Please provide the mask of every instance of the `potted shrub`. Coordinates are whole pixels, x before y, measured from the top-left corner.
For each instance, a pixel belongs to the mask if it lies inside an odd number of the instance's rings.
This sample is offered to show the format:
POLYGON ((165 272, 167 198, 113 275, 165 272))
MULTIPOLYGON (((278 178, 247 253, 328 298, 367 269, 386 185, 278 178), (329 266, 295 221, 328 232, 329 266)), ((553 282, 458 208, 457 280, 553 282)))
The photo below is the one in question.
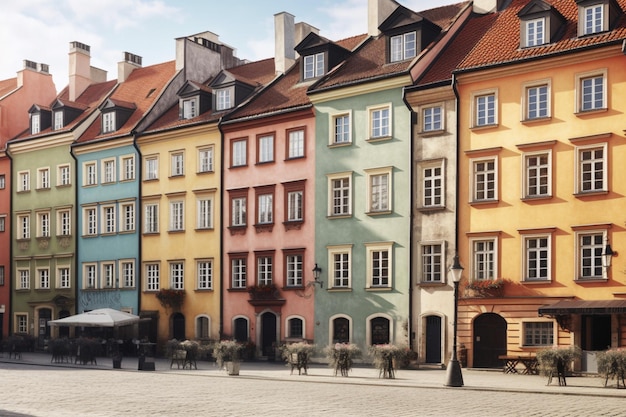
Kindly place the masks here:
POLYGON ((338 372, 343 376, 347 376, 353 365, 353 359, 360 355, 360 349, 355 344, 349 343, 335 343, 337 344, 328 346, 325 350, 326 355, 329 361, 329 365, 334 369, 334 375, 336 376, 338 372))
POLYGON ((369 351, 370 354, 373 358, 373 364, 379 371, 379 377, 391 379, 395 378, 395 368, 405 360, 407 353, 407 349, 404 347, 397 346, 393 344, 378 344, 370 346, 369 351))
POLYGON ((604 386, 607 386, 609 378, 616 378, 616 387, 620 389, 620 380, 622 387, 626 387, 625 381, 626 375, 626 350, 622 349, 612 349, 604 352, 597 353, 597 361, 598 373, 605 378, 604 386))
POLYGON ((576 346, 571 346, 566 348, 556 348, 544 349, 537 352, 537 358, 540 374, 548 377, 548 385, 550 384, 554 375, 557 375, 558 379, 559 385, 566 386, 566 379, 565 379, 567 371, 574 359, 581 356, 581 348, 576 346))
POLYGON ((312 345, 306 342, 295 342, 297 343, 286 344, 281 347, 281 353, 283 358, 291 368, 291 374, 296 367, 300 375, 303 371, 306 376, 308 369, 308 363, 315 350, 315 345, 312 345))
POLYGON ((216 360, 217 366, 221 369, 225 368, 229 376, 230 375, 239 375, 241 356, 241 352, 245 345, 233 340, 223 340, 216 343, 213 348, 213 356, 216 360))

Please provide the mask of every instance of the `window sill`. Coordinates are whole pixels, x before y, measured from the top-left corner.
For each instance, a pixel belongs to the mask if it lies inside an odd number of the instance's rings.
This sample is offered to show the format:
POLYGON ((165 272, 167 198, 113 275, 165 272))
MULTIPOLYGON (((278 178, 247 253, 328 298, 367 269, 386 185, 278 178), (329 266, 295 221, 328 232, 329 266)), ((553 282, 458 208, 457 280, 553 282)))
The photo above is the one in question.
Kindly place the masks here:
POLYGON ((171 175, 167 178, 170 179, 184 178, 186 176, 183 174, 178 174, 174 175, 171 175))
POLYGON ((371 137, 367 139, 366 140, 367 143, 374 143, 388 141, 392 139, 393 137, 390 135, 386 135, 388 136, 375 137, 371 137))
POLYGON ((60 184, 56 185, 56 188, 67 188, 71 187, 71 184, 60 184))
POLYGON ((243 235, 245 234, 247 229, 247 225, 242 225, 244 226, 231 226, 227 227, 229 231, 231 236, 238 235, 243 235))
POLYGON ((600 109, 580 110, 580 108, 577 112, 573 113, 578 117, 583 117, 589 115, 594 115, 596 114, 608 112, 608 108, 598 108, 600 109))
POLYGON ((366 212, 366 215, 373 217, 378 216, 393 214, 391 210, 382 210, 380 211, 372 211, 366 212))
POLYGON ((422 137, 430 137, 439 136, 443 135, 447 133, 445 129, 439 129, 437 130, 432 130, 424 131, 420 131, 419 134, 422 137))
POLYGON ((159 178, 147 178, 142 181, 144 182, 155 182, 159 180, 159 178))
POLYGON ((334 287, 328 289, 328 292, 334 292, 338 293, 343 292, 352 292, 352 288, 346 288, 334 287))
POLYGON ((352 216, 352 214, 341 214, 337 215, 329 215, 328 214, 327 219, 331 220, 338 219, 342 219, 351 218, 352 216))
POLYGON ((577 198, 583 198, 587 197, 603 195, 607 195, 608 194, 608 190, 597 190, 599 191, 580 192, 572 194, 577 198))
POLYGON ((213 174, 214 172, 213 170, 210 170, 206 171, 199 171, 195 173, 198 175, 202 175, 213 174))
POLYGON ((499 203, 499 201, 498 199, 495 199, 491 200, 481 200, 471 201, 468 203, 472 206, 489 205, 494 205, 499 203))
POLYGON ((286 291, 295 291, 299 290, 301 291, 305 289, 305 286, 303 285, 296 286, 298 285, 294 286, 285 286, 281 287, 281 290, 286 291))
POLYGON ((367 292, 388 292, 392 290, 392 288, 388 286, 384 287, 382 286, 380 287, 366 287, 365 290, 367 292))
POLYGON ((230 292, 247 293, 247 288, 245 287, 243 288, 228 288, 227 291, 230 292))
POLYGON ((259 161, 254 165, 259 166, 270 165, 275 163, 275 161, 274 160, 271 160, 267 161, 259 161))
POLYGON ((266 224, 255 224, 254 226, 257 233, 272 232, 273 230, 274 225, 273 223, 270 223, 266 224))
POLYGON ((297 156, 289 157, 284 159, 284 162, 287 162, 301 160, 305 158, 305 155, 299 155, 301 156, 297 156))
POLYGON ((168 230, 167 233, 170 234, 178 234, 183 233, 186 231, 183 229, 179 229, 175 230, 168 230))
POLYGON ((432 206, 418 207, 417 210, 423 213, 429 213, 443 211, 446 209, 446 206, 440 205, 442 206, 432 206))
POLYGON ((236 169, 243 168, 247 167, 247 164, 244 164, 240 165, 232 165, 231 164, 230 169, 236 169))
POLYGON ((552 118, 551 116, 546 116, 544 117, 528 118, 521 120, 522 125, 534 124, 538 124, 544 122, 549 122, 553 119, 552 118))
POLYGON ((441 287, 446 286, 446 283, 442 281, 421 281, 417 283, 417 286, 424 287, 441 287))
POLYGON ((536 196, 526 196, 521 198, 520 200, 524 202, 529 202, 541 200, 547 200, 552 199, 553 196, 551 195, 538 195, 536 196))
POLYGON ((550 279, 533 279, 535 280, 527 279, 523 279, 521 282, 522 284, 527 285, 541 285, 552 284, 552 280, 550 279))
POLYGON ((197 232, 207 232, 212 231, 215 229, 212 227, 207 227, 203 228, 195 228, 194 230, 197 232))
POLYGON ((194 292, 199 293, 212 293, 214 292, 213 288, 196 288, 194 291, 194 292))
POLYGON ((36 191, 50 191, 50 187, 39 187, 41 188, 37 188, 36 191))
POLYGON ((332 142, 327 146, 330 148, 338 148, 350 146, 352 145, 352 144, 351 140, 350 142, 342 142, 338 143, 332 142))
POLYGON ((289 221, 283 222, 283 224, 285 228, 285 230, 289 231, 290 230, 300 230, 302 226, 304 223, 304 221, 300 220, 296 221, 289 221))
POLYGON ((473 130, 482 130, 494 128, 496 128, 499 126, 496 122, 496 124, 477 125, 471 127, 470 129, 473 130))
POLYGON ((592 278, 578 278, 573 281, 577 284, 597 283, 604 283, 608 282, 608 278, 594 277, 592 278))
POLYGON ((160 235, 160 232, 156 231, 154 232, 143 232, 142 235, 145 236, 156 236, 160 235))

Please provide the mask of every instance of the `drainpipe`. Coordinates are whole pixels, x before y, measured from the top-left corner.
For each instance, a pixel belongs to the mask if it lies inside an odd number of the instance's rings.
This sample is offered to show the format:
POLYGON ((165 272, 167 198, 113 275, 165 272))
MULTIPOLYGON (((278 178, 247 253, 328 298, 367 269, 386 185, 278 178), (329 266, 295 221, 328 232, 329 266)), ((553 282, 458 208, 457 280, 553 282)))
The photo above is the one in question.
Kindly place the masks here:
MULTIPOLYGON (((76 180, 77 176, 76 172, 78 166, 78 162, 73 150, 72 146, 70 146, 70 154, 74 161, 74 179, 73 183, 74 187, 74 197, 75 204, 74 206, 75 222, 76 226, 78 223, 78 215, 79 213, 77 205, 78 205, 78 193, 79 187, 76 180)), ((76 233, 77 238, 74 243, 74 258, 73 265, 75 273, 75 277, 78 278, 78 258, 79 254, 78 233, 76 233)), ((75 301, 74 310, 75 314, 79 313, 78 312, 78 300, 79 290, 78 279, 75 279, 74 292, 75 301)))
MULTIPOLYGON (((12 273, 13 257, 13 244, 9 243, 9 264, 5 276, 5 282, 8 276, 9 300, 9 304, 4 310, 8 309, 8 325, 7 334, 12 334, 13 318, 12 312, 13 308, 14 297, 12 273)), ((14 236, 13 215, 14 211, 13 206, 14 199, 10 196, 9 223, 9 230, 10 236, 9 241, 10 243, 14 236)), ((8 143, 5 143, 5 153, 10 162, 10 181, 8 188, 12 195, 13 175, 13 159, 9 151, 8 143)), ((7 187, 6 180, 5 178, 5 187, 7 187)), ((0 334, 0 339, 2 338, 2 334, 0 334)))
POLYGON ((457 80, 454 72, 452 75, 452 87, 455 95, 456 127, 456 157, 455 166, 456 168, 455 185, 455 251, 458 255, 459 229, 459 192, 458 192, 460 185, 459 165, 460 157, 460 113, 459 94, 457 86, 457 80))
POLYGON ((133 137, 133 147, 135 148, 137 156, 137 161, 135 171, 136 171, 135 176, 137 183, 138 197, 137 195, 136 223, 135 232, 137 233, 138 245, 137 265, 136 272, 137 278, 136 282, 138 285, 136 286, 137 290, 137 304, 138 308, 137 315, 141 312, 141 286, 143 281, 142 252, 142 244, 141 229, 143 225, 143 210, 141 204, 141 190, 143 166, 142 163, 142 156, 139 148, 137 142, 139 135, 134 129, 130 133, 133 137))
POLYGON ((219 245, 220 267, 219 273, 220 279, 220 290, 219 295, 220 299, 219 326, 219 337, 221 341, 223 333, 224 299, 224 280, 223 276, 224 272, 224 258, 223 254, 224 250, 224 240, 223 236, 224 232, 223 225, 224 212, 223 208, 224 204, 224 171, 225 173, 224 150, 225 146, 224 133, 222 129, 222 123, 223 117, 220 117, 217 126, 220 133, 221 146, 220 147, 220 188, 219 192, 220 198, 220 214, 219 219, 220 241, 219 245))

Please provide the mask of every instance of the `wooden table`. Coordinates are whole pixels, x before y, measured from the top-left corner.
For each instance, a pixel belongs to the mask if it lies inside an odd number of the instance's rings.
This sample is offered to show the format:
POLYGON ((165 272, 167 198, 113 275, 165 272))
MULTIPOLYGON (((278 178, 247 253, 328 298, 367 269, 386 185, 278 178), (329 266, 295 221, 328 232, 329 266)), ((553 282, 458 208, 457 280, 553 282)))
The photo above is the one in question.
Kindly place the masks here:
POLYGON ((497 358, 504 361, 503 373, 517 373, 535 375, 538 373, 538 367, 537 360, 535 356, 505 355, 501 355, 497 358), (517 369, 518 364, 522 364, 524 368, 521 371, 517 369))

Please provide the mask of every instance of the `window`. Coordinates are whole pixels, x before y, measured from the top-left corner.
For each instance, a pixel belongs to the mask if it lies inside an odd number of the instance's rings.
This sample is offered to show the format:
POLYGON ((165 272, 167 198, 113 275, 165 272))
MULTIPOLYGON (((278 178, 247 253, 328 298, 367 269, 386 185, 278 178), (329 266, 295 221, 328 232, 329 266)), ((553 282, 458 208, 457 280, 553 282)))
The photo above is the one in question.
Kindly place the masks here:
POLYGON ((365 170, 368 178, 367 201, 368 213, 386 212, 391 211, 391 168, 383 168, 381 169, 365 170))
POLYGON ((258 137, 257 142, 257 148, 258 154, 257 159, 258 163, 265 163, 274 161, 274 135, 265 135, 258 137))
POLYGON ((216 110, 219 111, 231 108, 232 107, 231 94, 231 89, 220 89, 215 93, 217 94, 216 101, 216 110))
POLYGON ((54 121, 54 130, 58 130, 63 128, 64 125, 63 120, 63 112, 61 111, 56 111, 53 113, 54 121))
POLYGON ((299 287, 303 286, 303 255, 300 253, 287 253, 285 257, 286 270, 286 278, 285 282, 288 287, 299 287))
POLYGON ((6 183, 5 176, 4 174, 0 174, 0 189, 5 189, 6 187, 6 183))
POLYGON ((420 180, 421 186, 421 208, 439 208, 444 206, 445 191, 444 172, 444 160, 439 160, 420 163, 420 170, 418 171, 421 176, 420 180))
POLYGON ((28 171, 23 171, 18 173, 18 178, 17 191, 20 192, 25 192, 30 190, 30 172, 28 171))
POLYGON ((102 233, 111 234, 116 232, 116 206, 103 206, 102 209, 102 233))
POLYGON ((262 194, 257 197, 258 204, 257 208, 258 212, 257 221, 258 224, 269 224, 273 223, 273 194, 262 194))
POLYGON ((50 289, 50 273, 49 269, 40 269, 36 272, 38 272, 38 288, 41 289, 50 289))
POLYGON ((325 70, 324 57, 324 53, 317 53, 317 54, 305 56, 304 60, 303 79, 307 79, 319 77, 323 75, 325 70))
POLYGON ((4 286, 5 284, 5 269, 4 265, 0 265, 0 286, 4 286))
POLYGON ((550 243, 550 236, 546 235, 540 236, 523 236, 524 252, 524 275, 523 279, 526 281, 546 281, 551 279, 551 274, 550 257, 551 252, 550 243))
POLYGON ((114 111, 110 111, 102 114, 102 133, 108 133, 113 132, 116 130, 115 125, 115 113, 114 111))
POLYGON ((184 154, 181 152, 171 153, 171 176, 180 176, 184 175, 184 154))
POLYGON ((209 290, 213 288, 213 264, 212 260, 201 260, 197 262, 197 288, 200 289, 209 290))
POLYGON ((203 197, 197 199, 197 229, 213 229, 213 199, 210 197, 203 197))
POLYGON ((160 269, 159 264, 146 264, 146 291, 158 291, 160 288, 160 269))
POLYGON ((209 147, 207 148, 203 148, 198 150, 198 172, 202 173, 207 172, 213 172, 214 168, 214 147, 209 147))
POLYGON ((16 314, 15 317, 15 332, 20 333, 27 333, 28 331, 28 315, 24 314, 16 314))
POLYGON ((392 243, 382 244, 378 243, 376 244, 366 244, 368 260, 368 287, 373 288, 387 288, 391 287, 392 267, 392 243))
POLYGON ((287 322, 287 333, 289 338, 300 339, 304 337, 304 326, 302 318, 289 318, 287 322))
POLYGON ((71 170, 70 165, 60 165, 59 167, 58 165, 57 178, 57 186, 67 186, 71 184, 71 170))
POLYGON ((403 34, 391 37, 390 42, 390 61, 395 62, 413 58, 416 56, 416 52, 417 48, 416 43, 416 32, 414 31, 403 34))
POLYGON ((379 138, 389 137, 391 135, 390 130, 390 120, 391 116, 390 107, 371 109, 369 113, 370 119, 370 138, 374 139, 379 138))
POLYGON ((184 290, 184 264, 181 262, 171 262, 170 265, 170 288, 177 290, 184 290))
POLYGON ((328 176, 329 198, 328 216, 344 216, 351 215, 352 197, 351 175, 348 173, 341 173, 328 176))
POLYGON ((57 213, 57 235, 62 236, 67 236, 71 235, 71 210, 58 210, 57 213))
POLYGON ((133 261, 120 261, 121 281, 124 288, 131 288, 135 287, 135 270, 133 261))
POLYGON ((198 101, 195 97, 190 99, 186 99, 182 101, 182 113, 183 119, 190 119, 196 117, 198 114, 198 101))
POLYGON ((169 231, 180 231, 184 230, 184 201, 171 201, 170 204, 170 220, 169 231))
POLYGON ((606 101, 606 85, 605 81, 606 77, 606 73, 604 71, 603 73, 577 76, 578 111, 581 112, 599 110, 607 108, 606 101))
POLYGON ((144 206, 145 210, 145 214, 144 233, 159 233, 159 208, 158 204, 147 204, 144 206))
POLYGON ((586 147, 579 147, 576 152, 577 162, 576 166, 578 171, 576 185, 576 193, 582 194, 584 193, 603 192, 608 191, 607 182, 607 161, 606 157, 607 149, 607 144, 605 144, 586 147))
POLYGON ((497 200, 496 181, 497 176, 496 161, 495 159, 481 159, 472 161, 472 192, 473 190, 472 199, 473 202, 488 201, 493 201, 497 200))
POLYGON ((542 85, 526 86, 526 111, 525 120, 529 120, 545 118, 550 116, 549 105, 549 87, 546 83, 542 85))
POLYGON ((145 162, 145 179, 148 180, 154 180, 158 179, 158 159, 155 155, 151 157, 146 157, 145 162))
POLYGON ((37 233, 37 237, 50 237, 50 212, 44 212, 42 213, 38 213, 37 217, 38 225, 37 233))
POLYGON ((84 180, 83 184, 87 186, 97 185, 97 176, 96 163, 94 162, 89 162, 84 164, 84 170, 83 174, 84 176, 84 180))
POLYGON ((472 127, 478 127, 493 126, 497 124, 497 90, 485 90, 473 92, 471 95, 472 101, 472 105, 471 109, 472 113, 472 127))
POLYGON ((113 288, 114 286, 115 275, 114 268, 114 263, 104 263, 100 266, 102 266, 102 284, 104 288, 113 288))
POLYGON ((606 279, 605 270, 602 265, 602 255, 604 248, 605 233, 601 231, 597 232, 591 232, 577 233, 578 257, 578 266, 577 279, 606 279))
POLYGON ((351 319, 344 317, 339 317, 332 319, 332 343, 349 343, 351 334, 351 319))
POLYGON ((97 217, 96 208, 85 208, 83 213, 85 214, 83 218, 84 222, 84 235, 97 235, 97 217))
POLYGON ((209 329, 210 329, 211 325, 211 319, 205 316, 201 316, 196 318, 196 339, 208 339, 211 333, 209 329))
POLYGON ((37 113, 35 114, 31 114, 31 134, 36 134, 40 132, 40 128, 41 124, 40 121, 41 115, 37 113))
POLYGON ((554 331, 553 322, 523 322, 523 334, 524 346, 554 346, 554 331))
POLYGON ((5 215, 1 215, 0 218, 0 232, 5 232, 6 228, 6 217, 5 215))
POLYGON ((17 239, 30 239, 30 215, 26 214, 17 216, 17 239))
POLYGON ((135 158, 132 154, 131 156, 123 156, 121 159, 121 169, 120 178, 124 181, 135 180, 135 158))
POLYGON ((546 43, 545 30, 545 18, 540 18, 531 20, 525 22, 526 36, 525 46, 530 47, 535 46, 542 45, 546 43))
POLYGON ((50 187, 50 170, 47 168, 40 168, 42 169, 38 169, 38 189, 49 189, 50 187))
POLYGON ((287 191, 287 222, 298 222, 303 221, 304 217, 304 190, 296 190, 292 191, 287 191))
POLYGON ((19 269, 18 272, 18 278, 17 289, 22 289, 20 290, 29 289, 30 287, 30 270, 28 269, 19 269))
POLYGON ((439 243, 424 243, 420 245, 421 269, 421 283, 442 283, 444 279, 443 248, 443 244, 439 243))
POLYGON ((496 258, 496 238, 490 238, 488 239, 477 239, 471 241, 472 255, 472 275, 471 280, 493 280, 497 277, 496 258))
POLYGON ((524 184, 524 193, 523 198, 549 197, 551 194, 551 152, 546 152, 544 153, 530 154, 524 155, 524 170, 525 170, 523 178, 524 184))
POLYGON ((116 181, 116 168, 114 159, 102 160, 102 183, 112 183, 116 181))
POLYGON ((582 23, 581 21, 583 32, 582 30, 583 35, 587 35, 601 32, 605 30, 604 25, 604 5, 600 4, 596 4, 582 9, 582 23))
POLYGON ((247 276, 246 269, 246 258, 242 257, 231 258, 231 287, 234 289, 245 289, 247 285, 246 276, 247 276))
POLYGON ((231 226, 237 227, 238 226, 246 226, 247 222, 247 198, 241 195, 241 192, 237 192, 235 195, 231 195, 231 226))
POLYGON ((432 107, 426 107, 422 109, 422 132, 430 132, 439 131, 443 130, 443 106, 434 106, 432 107))
POLYGON ((346 144, 351 142, 351 133, 350 114, 343 114, 332 117, 333 129, 333 134, 331 144, 346 144))
POLYGON ((57 274, 58 280, 58 284, 59 288, 70 288, 71 284, 70 275, 70 269, 67 267, 61 267, 60 269, 59 267, 57 274))
POLYGON ((126 204, 122 204, 121 207, 122 216, 121 223, 121 231, 124 232, 135 231, 135 207, 134 203, 128 203, 126 204))
POLYGON ((96 264, 85 264, 84 267, 84 288, 89 289, 94 289, 97 287, 96 264))
POLYGON ((240 140, 235 140, 231 142, 232 150, 231 148, 232 160, 231 166, 235 167, 247 165, 247 139, 242 139, 240 140))
POLYGON ((305 147, 304 130, 292 130, 288 132, 288 142, 287 157, 288 159, 299 158, 304 157, 305 153, 305 147))
POLYGON ((332 288, 346 289, 351 287, 351 258, 352 246, 332 246, 328 247, 330 264, 330 272, 329 277, 331 281, 329 286, 332 288))
POLYGON ((271 285, 273 282, 273 260, 272 256, 262 255, 264 256, 257 256, 257 285, 271 285))

